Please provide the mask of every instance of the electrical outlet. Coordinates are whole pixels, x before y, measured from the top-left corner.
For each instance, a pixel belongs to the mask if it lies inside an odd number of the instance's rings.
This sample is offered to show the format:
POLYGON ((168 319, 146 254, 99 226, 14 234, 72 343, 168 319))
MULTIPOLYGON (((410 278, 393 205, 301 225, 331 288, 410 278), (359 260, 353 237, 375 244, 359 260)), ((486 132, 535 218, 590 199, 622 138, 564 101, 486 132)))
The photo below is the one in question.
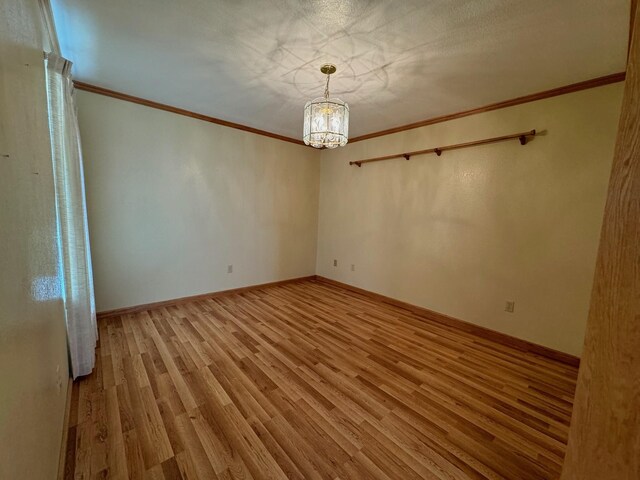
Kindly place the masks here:
POLYGON ((514 311, 515 305, 515 301, 506 301, 505 306, 505 312, 513 313, 514 311))
POLYGON ((334 259, 333 262, 333 266, 336 267, 337 267, 338 263, 337 259, 334 259))
POLYGON ((227 269, 227 273, 233 273, 233 265, 228 265, 227 269))
POLYGON ((351 271, 355 271, 355 264, 351 264, 351 271))

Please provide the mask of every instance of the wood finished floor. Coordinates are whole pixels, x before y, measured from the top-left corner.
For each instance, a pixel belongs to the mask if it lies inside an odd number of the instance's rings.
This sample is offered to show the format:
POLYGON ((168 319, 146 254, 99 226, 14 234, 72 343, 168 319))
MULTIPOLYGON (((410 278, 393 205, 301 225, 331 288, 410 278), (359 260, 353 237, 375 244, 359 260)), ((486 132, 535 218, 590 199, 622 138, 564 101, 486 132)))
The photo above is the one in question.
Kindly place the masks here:
POLYGON ((65 478, 196 479, 474 479, 557 479, 565 450, 577 370, 564 364, 509 348, 336 286, 314 281, 304 281, 101 320, 97 367, 93 374, 73 384, 65 478))

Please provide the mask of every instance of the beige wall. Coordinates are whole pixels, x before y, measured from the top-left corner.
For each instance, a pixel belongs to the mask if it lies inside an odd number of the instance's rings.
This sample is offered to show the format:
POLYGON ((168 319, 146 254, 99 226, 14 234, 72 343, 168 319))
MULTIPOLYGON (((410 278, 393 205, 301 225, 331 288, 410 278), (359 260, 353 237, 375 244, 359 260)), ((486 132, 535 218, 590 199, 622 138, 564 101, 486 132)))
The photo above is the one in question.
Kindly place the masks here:
POLYGON ((59 283, 53 181, 48 128, 43 58, 43 32, 37 0, 3 0, 0 4, 0 358, 0 479, 50 480, 56 477, 62 432, 68 376, 66 339, 63 308, 59 283))
POLYGON ((572 354, 580 355, 609 169, 621 100, 622 84, 614 84, 352 144, 345 148, 322 152, 89 93, 77 92, 85 162, 90 227, 98 311, 317 273, 572 354), (543 133, 523 148, 517 141, 404 160, 388 161, 359 168, 349 167, 347 161, 533 129, 543 133), (514 314, 503 312, 506 300, 516 301, 514 314))
POLYGON ((321 152, 321 180, 317 274, 392 297, 578 356, 581 352, 607 184, 621 102, 622 84, 614 84, 351 144, 342 149, 321 152), (433 155, 376 163, 359 168, 347 166, 349 161, 524 131, 534 128, 543 133, 524 148, 516 141, 433 155), (506 300, 515 300, 515 313, 503 312, 506 300))
POLYGON ((78 92, 79 120, 83 144, 89 224, 98 311, 111 309, 315 274, 319 175, 318 153, 309 148, 86 92, 78 92), (227 265, 233 265, 233 273, 227 274, 227 265))

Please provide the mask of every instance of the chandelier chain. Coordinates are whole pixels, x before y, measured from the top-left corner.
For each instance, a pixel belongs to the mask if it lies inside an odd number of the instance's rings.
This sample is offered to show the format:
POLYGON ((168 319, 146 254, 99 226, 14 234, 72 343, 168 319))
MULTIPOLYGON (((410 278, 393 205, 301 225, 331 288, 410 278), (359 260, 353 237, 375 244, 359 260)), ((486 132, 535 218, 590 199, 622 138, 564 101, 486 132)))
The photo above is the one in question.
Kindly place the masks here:
POLYGON ((329 98, 329 88, 330 74, 327 74, 327 79, 324 94, 325 99, 328 100, 329 98))

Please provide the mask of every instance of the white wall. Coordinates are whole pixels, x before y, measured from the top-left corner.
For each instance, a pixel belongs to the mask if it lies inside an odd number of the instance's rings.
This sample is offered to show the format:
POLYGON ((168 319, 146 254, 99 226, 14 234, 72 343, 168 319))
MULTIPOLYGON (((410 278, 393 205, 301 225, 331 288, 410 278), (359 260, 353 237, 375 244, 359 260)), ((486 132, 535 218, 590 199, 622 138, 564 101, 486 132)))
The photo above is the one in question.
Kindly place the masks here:
POLYGON ((68 376, 65 322, 59 279, 54 198, 54 188, 48 127, 43 54, 43 32, 37 0, 3 0, 0 4, 0 479, 50 480, 56 477, 62 434, 68 376))
POLYGON ((318 153, 309 148, 86 92, 78 92, 79 120, 83 144, 89 224, 98 311, 129 306, 315 274, 319 178, 318 153), (228 264, 233 264, 233 273, 227 274, 228 264))
POLYGON ((356 143, 322 153, 317 274, 366 289, 578 356, 581 352, 605 198, 623 90, 620 83, 472 116, 356 143), (348 165, 349 161, 525 131, 534 128, 544 133, 523 147, 516 141, 424 156, 383 162, 357 167, 348 165), (516 301, 514 314, 503 312, 506 299, 516 301))

